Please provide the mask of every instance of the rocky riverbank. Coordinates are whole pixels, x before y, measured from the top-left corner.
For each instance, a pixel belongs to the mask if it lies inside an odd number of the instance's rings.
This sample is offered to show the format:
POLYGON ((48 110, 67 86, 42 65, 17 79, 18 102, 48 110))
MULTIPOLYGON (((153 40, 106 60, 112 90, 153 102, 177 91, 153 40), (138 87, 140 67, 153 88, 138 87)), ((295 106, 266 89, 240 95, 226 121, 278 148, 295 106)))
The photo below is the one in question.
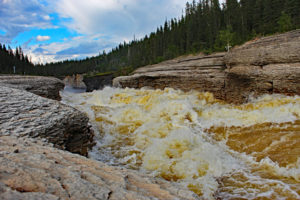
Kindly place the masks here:
POLYGON ((287 95, 300 95, 300 29, 286 33, 262 38, 248 42, 241 46, 234 48, 228 53, 218 53, 210 55, 199 55, 176 59, 140 68, 133 72, 133 75, 129 76, 118 77, 113 80, 113 85, 117 87, 130 87, 135 88, 148 87, 162 89, 166 87, 170 87, 187 91, 192 90, 212 92, 216 98, 224 100, 231 103, 241 103, 247 101, 250 95, 257 96, 263 94, 281 93, 287 95))
MULTIPOLYGON (((85 114, 71 107, 54 100, 45 98, 26 91, 32 84, 37 85, 32 77, 25 87, 14 83, 19 82, 26 77, 16 77, 17 81, 14 82, 14 76, 10 76, 10 85, 6 82, 0 82, 0 195, 0 199, 7 200, 57 199, 105 199, 116 200, 125 199, 129 200, 172 199, 199 199, 197 195, 177 184, 168 182, 150 175, 146 175, 138 172, 117 167, 113 167, 97 161, 88 159, 77 154, 87 155, 87 151, 93 144, 93 134, 88 123, 88 119, 85 114)), ((47 77, 37 77, 37 83, 54 87, 47 77)))

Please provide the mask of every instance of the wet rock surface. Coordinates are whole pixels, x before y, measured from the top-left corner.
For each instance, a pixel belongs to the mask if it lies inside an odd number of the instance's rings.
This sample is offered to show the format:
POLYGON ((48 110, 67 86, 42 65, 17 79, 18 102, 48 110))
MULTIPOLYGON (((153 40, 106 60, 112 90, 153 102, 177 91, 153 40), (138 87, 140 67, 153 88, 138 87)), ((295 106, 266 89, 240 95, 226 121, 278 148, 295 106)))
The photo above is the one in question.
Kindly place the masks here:
POLYGON ((54 100, 44 98, 28 92, 8 87, 0 86, 0 135, 10 135, 20 137, 24 137, 26 136, 36 138, 43 138, 57 147, 74 153, 78 153, 82 155, 87 155, 88 147, 92 147, 93 134, 88 123, 88 117, 83 113, 71 107, 54 100))
POLYGON ((101 199, 120 200, 125 199, 132 200, 136 199, 143 200, 154 199, 171 200, 182 199, 180 200, 195 199, 199 198, 192 192, 184 189, 175 183, 171 183, 157 178, 134 171, 117 167, 113 167, 78 155, 56 149, 45 143, 39 140, 28 138, 17 138, 13 136, 0 136, 0 199, 7 200, 12 200, 21 199, 23 200, 42 199, 101 199))
POLYGON ((52 77, 32 76, 19 76, 21 75, 8 76, 4 75, 6 76, 0 76, 0 85, 23 90, 33 93, 40 96, 45 97, 50 99, 59 100, 61 99, 59 93, 59 91, 63 89, 64 87, 64 83, 60 80, 56 78, 52 77))

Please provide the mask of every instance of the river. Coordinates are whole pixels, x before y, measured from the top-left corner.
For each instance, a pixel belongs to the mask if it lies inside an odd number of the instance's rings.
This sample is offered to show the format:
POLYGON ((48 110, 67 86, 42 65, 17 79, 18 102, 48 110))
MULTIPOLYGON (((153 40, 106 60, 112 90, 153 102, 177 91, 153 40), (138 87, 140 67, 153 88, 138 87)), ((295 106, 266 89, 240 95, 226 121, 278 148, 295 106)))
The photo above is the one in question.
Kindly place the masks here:
POLYGON ((168 88, 164 90, 136 89, 124 89, 107 87, 102 90, 86 93, 76 93, 65 91, 61 93, 63 102, 73 106, 86 113, 89 117, 96 132, 97 144, 90 153, 91 158, 111 164, 142 171, 167 180, 177 182, 188 188, 206 199, 300 199, 300 96, 290 97, 279 95, 265 95, 258 98, 251 98, 250 102, 242 105, 232 105, 216 99, 210 93, 190 92, 184 92, 168 88))

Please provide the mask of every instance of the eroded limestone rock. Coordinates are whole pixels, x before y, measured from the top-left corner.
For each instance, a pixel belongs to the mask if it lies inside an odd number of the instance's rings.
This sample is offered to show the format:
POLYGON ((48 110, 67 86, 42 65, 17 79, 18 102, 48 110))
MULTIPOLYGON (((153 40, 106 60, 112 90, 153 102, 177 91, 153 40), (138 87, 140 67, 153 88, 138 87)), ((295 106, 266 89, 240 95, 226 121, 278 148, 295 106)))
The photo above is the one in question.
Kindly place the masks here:
POLYGON ((272 36, 264 37, 250 41, 240 46, 234 48, 225 56, 225 60, 226 64, 230 66, 239 65, 243 65, 247 66, 251 65, 258 66, 262 66, 270 64, 281 63, 293 63, 300 62, 300 29, 292 31, 282 34, 277 34, 272 36))
POLYGON ((289 96, 296 95, 300 95, 300 63, 289 63, 287 64, 270 64, 262 67, 258 66, 248 66, 238 65, 226 70, 227 75, 225 84, 226 86, 225 94, 226 94, 225 100, 229 102, 238 103, 244 102, 248 100, 249 96, 259 96, 265 94, 270 94, 277 93, 284 94, 289 96))
POLYGON ((163 89, 166 87, 171 87, 176 89, 180 89, 184 91, 194 90, 201 91, 211 91, 217 98, 224 99, 225 97, 225 65, 223 59, 225 53, 218 53, 208 56, 202 55, 194 56, 190 56, 186 58, 182 58, 140 68, 135 71, 132 76, 128 76, 118 77, 113 80, 113 86, 118 87, 129 87, 133 88, 150 87, 156 89, 163 89))
POLYGON ((114 200, 148 200, 152 199, 171 200, 190 200, 199 198, 194 193, 175 183, 170 182, 134 171, 117 167, 112 167, 100 162, 67 152, 56 149, 45 143, 39 140, 27 138, 17 138, 13 136, 0 136, 0 199, 14 200, 19 199, 25 200, 40 199, 73 199, 80 200, 87 199, 91 200, 96 199, 103 200, 107 199, 114 200))
POLYGON ((60 80, 56 78, 52 77, 32 76, 19 76, 21 75, 8 76, 4 75, 6 76, 0 76, 0 85, 18 89, 25 90, 40 96, 56 100, 60 100, 61 98, 60 99, 59 91, 63 89, 64 87, 64 83, 60 80))
POLYGON ((76 109, 54 100, 44 98, 28 92, 8 87, 0 86, 0 135, 11 135, 21 137, 29 136, 30 137, 37 138, 35 137, 44 138, 49 142, 54 144, 58 148, 67 150, 74 153, 78 153, 83 155, 87 155, 88 147, 92 146, 93 134, 88 123, 88 119, 86 115, 76 109))
POLYGON ((247 101, 250 96, 258 96, 264 94, 268 94, 279 93, 287 95, 300 95, 300 30, 296 30, 287 33, 274 35, 275 36, 265 37, 248 42, 241 46, 234 48, 228 53, 219 53, 207 56, 202 55, 176 59, 144 67, 138 69, 130 76, 118 77, 113 80, 114 87, 130 87, 135 88, 148 87, 162 89, 166 87, 170 87, 187 91, 192 90, 212 92, 216 98, 224 100, 230 103, 242 103, 247 101))

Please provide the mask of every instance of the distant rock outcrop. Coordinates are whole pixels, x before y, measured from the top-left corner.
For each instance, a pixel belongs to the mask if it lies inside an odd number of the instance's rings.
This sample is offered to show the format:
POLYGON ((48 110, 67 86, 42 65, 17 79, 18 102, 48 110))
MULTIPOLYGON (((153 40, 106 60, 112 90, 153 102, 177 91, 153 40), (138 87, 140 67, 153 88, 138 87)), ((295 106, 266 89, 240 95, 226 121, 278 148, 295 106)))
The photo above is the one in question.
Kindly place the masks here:
POLYGON ((231 103, 242 103, 246 101, 250 95, 257 96, 263 94, 281 93, 287 95, 300 95, 300 30, 289 32, 268 37, 265 37, 248 42, 241 46, 234 48, 228 53, 219 53, 206 56, 192 56, 185 58, 179 58, 161 63, 140 68, 133 72, 133 75, 129 76, 118 77, 113 80, 113 85, 117 87, 130 87, 134 88, 149 87, 162 89, 166 87, 170 87, 186 91, 190 90, 205 91, 211 92, 218 98, 231 103))
POLYGON ((70 199, 83 200, 87 199, 92 200, 149 200, 157 199, 166 200, 193 200, 200 199, 194 193, 175 183, 170 182, 134 171, 117 167, 113 167, 97 161, 56 149, 47 144, 35 139, 23 138, 18 138, 11 136, 0 136, 0 199, 5 200, 24 200, 45 199, 49 200, 70 199))
POLYGON ((94 90, 102 89, 106 86, 112 86, 112 81, 114 77, 115 77, 113 73, 104 73, 106 74, 101 74, 89 76, 84 76, 83 81, 85 83, 86 87, 86 92, 92 92, 94 90))
POLYGON ((78 153, 82 155, 87 155, 87 149, 93 145, 93 134, 88 123, 89 120, 86 115, 76 109, 54 100, 44 98, 25 91, 6 87, 0 85, 0 136, 7 135, 22 137, 26 136, 36 138, 43 138, 57 147, 74 153, 78 153))
POLYGON ((3 85, 9 87, 28 91, 37 95, 48 98, 56 100, 60 100, 61 99, 59 93, 59 91, 63 89, 64 87, 64 83, 60 80, 56 78, 52 77, 32 76, 10 75, 3 75, 5 76, 0 76, 0 85, 3 85))
POLYGON ((83 81, 83 75, 81 74, 75 74, 77 75, 67 76, 63 79, 64 84, 67 86, 69 86, 75 89, 86 89, 86 86, 84 82, 83 81))
POLYGON ((262 38, 248 42, 241 46, 232 49, 225 57, 225 62, 228 68, 226 71, 227 75, 226 83, 226 100, 228 101, 237 103, 246 101, 250 93, 255 96, 266 94, 279 93, 287 95, 300 95, 300 30, 297 30, 281 34, 262 38))

